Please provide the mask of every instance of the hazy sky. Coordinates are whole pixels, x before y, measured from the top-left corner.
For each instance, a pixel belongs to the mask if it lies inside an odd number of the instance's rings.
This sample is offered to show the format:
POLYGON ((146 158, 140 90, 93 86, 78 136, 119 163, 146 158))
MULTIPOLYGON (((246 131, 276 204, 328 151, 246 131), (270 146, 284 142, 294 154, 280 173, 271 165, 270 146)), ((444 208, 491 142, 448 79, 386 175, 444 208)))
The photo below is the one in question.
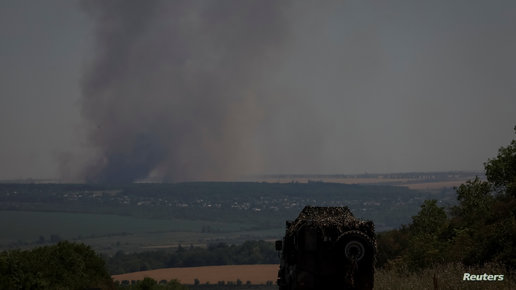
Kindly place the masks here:
POLYGON ((164 180, 225 179, 251 174, 300 173, 357 173, 456 170, 481 170, 484 162, 513 139, 516 114, 516 1, 297 1, 290 3, 286 1, 22 1, 0 1, 0 179, 37 178, 79 178, 95 181, 129 181, 150 176, 164 180))

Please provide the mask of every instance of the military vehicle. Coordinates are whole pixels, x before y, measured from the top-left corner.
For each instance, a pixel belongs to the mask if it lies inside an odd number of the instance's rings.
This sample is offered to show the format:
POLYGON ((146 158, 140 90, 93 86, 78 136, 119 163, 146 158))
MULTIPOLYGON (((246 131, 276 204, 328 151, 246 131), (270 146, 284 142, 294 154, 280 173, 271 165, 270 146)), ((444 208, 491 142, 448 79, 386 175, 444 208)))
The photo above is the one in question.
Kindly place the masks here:
POLYGON ((276 250, 281 251, 280 256, 281 260, 277 283, 280 290, 317 289, 374 289, 374 266, 376 255, 376 239, 373 221, 363 221, 355 218, 347 207, 318 207, 306 206, 295 220, 286 222, 286 233, 283 239, 276 241, 276 250))

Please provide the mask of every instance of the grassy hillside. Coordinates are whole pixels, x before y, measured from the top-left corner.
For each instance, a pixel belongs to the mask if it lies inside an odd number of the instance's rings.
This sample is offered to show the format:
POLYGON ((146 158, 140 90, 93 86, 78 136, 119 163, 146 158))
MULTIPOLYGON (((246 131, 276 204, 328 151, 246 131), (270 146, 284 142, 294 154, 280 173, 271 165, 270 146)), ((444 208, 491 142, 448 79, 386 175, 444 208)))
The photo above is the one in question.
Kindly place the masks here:
POLYGON ((407 269, 403 270, 383 269, 377 271, 375 277, 375 289, 384 290, 412 290, 435 289, 449 290, 462 289, 516 289, 516 275, 503 267, 495 264, 490 264, 483 267, 466 267, 462 264, 458 263, 452 263, 448 264, 427 268, 419 272, 412 272, 407 269), (491 274, 496 275, 500 274, 504 275, 504 281, 463 281, 464 273, 477 274, 491 274), (437 288, 433 287, 437 284, 437 288))

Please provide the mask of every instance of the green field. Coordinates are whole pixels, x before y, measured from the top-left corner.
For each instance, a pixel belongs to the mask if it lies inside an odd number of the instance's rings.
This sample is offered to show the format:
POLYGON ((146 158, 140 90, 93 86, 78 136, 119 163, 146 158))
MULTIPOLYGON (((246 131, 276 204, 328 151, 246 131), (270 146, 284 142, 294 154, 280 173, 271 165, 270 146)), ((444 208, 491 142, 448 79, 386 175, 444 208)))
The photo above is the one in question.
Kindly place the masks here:
POLYGON ((320 206, 348 206, 357 217, 372 220, 378 232, 395 228, 410 221, 410 217, 417 213, 422 201, 430 197, 445 202, 455 195, 448 192, 430 193, 399 186, 383 185, 360 185, 317 182, 294 183, 222 182, 195 182, 191 183, 109 185, 87 184, 0 184, 0 249, 28 248, 54 243, 62 239, 86 243, 101 253, 114 253, 120 250, 131 252, 151 249, 193 245, 202 246, 212 243, 238 244, 248 240, 275 240, 283 237, 285 221, 294 219, 305 205, 320 206))
POLYGON ((0 250, 15 247, 29 247, 50 242, 52 235, 61 239, 80 241, 91 245, 97 250, 104 252, 113 252, 118 250, 135 251, 156 247, 177 246, 180 242, 184 245, 204 245, 211 242, 244 239, 251 237, 266 238, 272 235, 279 235, 279 229, 275 231, 254 231, 249 229, 253 226, 242 223, 231 223, 173 219, 150 219, 100 214, 92 214, 53 212, 5 211, 0 211, 0 250), (209 232, 204 231, 209 228, 209 232), (40 240, 42 236, 44 241, 40 240))

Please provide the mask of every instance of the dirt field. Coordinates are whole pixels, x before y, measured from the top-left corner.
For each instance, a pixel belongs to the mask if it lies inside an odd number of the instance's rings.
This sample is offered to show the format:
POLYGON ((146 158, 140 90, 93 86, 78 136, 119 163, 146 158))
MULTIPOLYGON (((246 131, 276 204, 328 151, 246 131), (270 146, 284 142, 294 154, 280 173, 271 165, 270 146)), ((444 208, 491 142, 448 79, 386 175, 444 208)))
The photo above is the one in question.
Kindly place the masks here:
POLYGON ((278 183, 289 183, 293 182, 306 183, 310 181, 318 181, 334 183, 355 184, 368 184, 389 183, 396 184, 400 183, 404 183, 410 180, 408 179, 378 178, 326 178, 315 177, 313 178, 286 178, 264 179, 260 179, 259 182, 278 183))
MULTIPOLYGON (((467 179, 462 180, 438 181, 427 182, 423 181, 417 181, 412 179, 404 178, 394 179, 396 178, 315 178, 314 180, 333 183, 356 184, 388 184, 398 186, 405 186, 411 189, 418 190, 433 190, 445 188, 449 188, 456 187, 467 181, 467 179)), ((286 179, 264 179, 259 181, 274 183, 289 183, 294 181, 301 183, 306 183, 312 179, 306 178, 302 178, 290 179, 284 178, 286 179)))
POLYGON ((239 265, 217 266, 192 267, 182 268, 171 268, 137 272, 118 275, 113 275, 112 278, 119 281, 128 280, 142 280, 146 277, 150 277, 157 281, 166 280, 177 279, 184 284, 194 284, 194 279, 199 279, 201 284, 208 282, 215 284, 219 281, 231 281, 236 282, 238 278, 245 284, 248 280, 253 284, 264 284, 268 281, 276 282, 279 265, 274 265, 268 264, 266 265, 239 265))
POLYGON ((435 189, 450 188, 457 187, 466 182, 466 180, 461 180, 457 181, 445 181, 435 182, 419 183, 407 184, 406 186, 411 189, 420 190, 430 189, 435 189))

